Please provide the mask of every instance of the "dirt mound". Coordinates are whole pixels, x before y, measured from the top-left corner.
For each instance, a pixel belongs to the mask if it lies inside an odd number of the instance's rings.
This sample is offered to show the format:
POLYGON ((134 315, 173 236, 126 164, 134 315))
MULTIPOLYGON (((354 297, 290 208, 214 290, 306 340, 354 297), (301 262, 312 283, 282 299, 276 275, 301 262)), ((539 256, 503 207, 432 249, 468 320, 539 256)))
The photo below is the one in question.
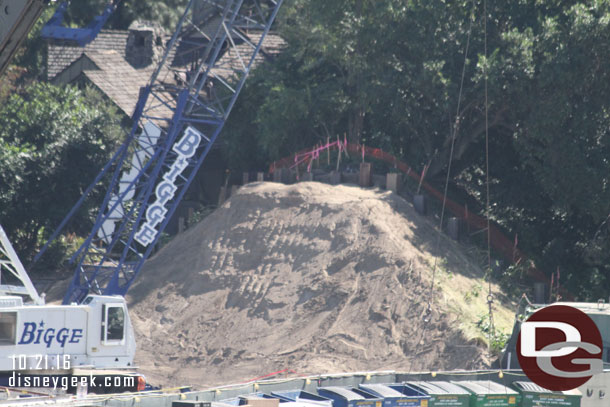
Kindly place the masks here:
MULTIPOLYGON (((465 257, 455 243, 443 237, 433 303, 434 313, 421 345, 416 345, 424 324, 423 319, 437 233, 427 220, 416 214, 410 204, 391 192, 344 186, 332 186, 310 182, 287 186, 273 183, 248 184, 206 219, 177 237, 146 263, 142 275, 130 291, 128 299, 137 335, 137 363, 152 382, 166 385, 191 384, 200 386, 236 383, 286 368, 305 374, 363 370, 406 370, 472 368, 484 366, 487 352, 477 335, 476 321, 486 310, 484 291, 479 295, 482 272, 465 257)), ((501 326, 510 326, 511 312, 496 301, 496 321, 501 326)))

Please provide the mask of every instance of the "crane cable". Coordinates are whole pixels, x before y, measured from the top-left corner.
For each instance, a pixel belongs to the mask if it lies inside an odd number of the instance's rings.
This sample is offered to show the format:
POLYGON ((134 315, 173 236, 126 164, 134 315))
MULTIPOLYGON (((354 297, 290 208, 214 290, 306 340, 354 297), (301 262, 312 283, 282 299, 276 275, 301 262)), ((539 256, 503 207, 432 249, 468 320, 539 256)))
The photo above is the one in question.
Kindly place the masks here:
MULTIPOLYGON (((460 110, 469 50, 473 23, 475 16, 475 0, 471 0, 471 10, 468 33, 464 53, 464 60, 461 74, 455 118, 450 134, 451 139, 449 159, 447 168, 447 172, 444 187, 442 206, 439 224, 437 231, 436 252, 439 253, 440 249, 440 244, 442 236, 442 230, 446 205, 446 201, 447 195, 456 137, 459 129, 460 121, 460 110)), ((415 345, 419 346, 424 336, 432 317, 432 301, 434 290, 436 273, 438 266, 438 256, 434 256, 432 272, 432 279, 428 291, 426 307, 423 317, 424 324, 419 337, 415 345)), ((413 358, 414 354, 411 354, 409 372, 411 373, 413 366, 413 358)))
MULTIPOLYGON (((491 275, 492 271, 491 252, 490 205, 489 149, 489 130, 488 113, 489 109, 488 96, 488 62, 487 57, 488 53, 487 46, 488 35, 487 30, 487 0, 483 0, 484 26, 484 62, 483 66, 484 82, 485 126, 485 162, 486 168, 485 172, 486 176, 486 209, 487 255, 487 264, 488 296, 487 295, 489 325, 488 328, 488 358, 491 369, 492 351, 492 344, 496 337, 495 326, 493 315, 493 306, 494 296, 492 288, 491 275)), ((500 375, 503 377, 501 363, 500 362, 500 375)))

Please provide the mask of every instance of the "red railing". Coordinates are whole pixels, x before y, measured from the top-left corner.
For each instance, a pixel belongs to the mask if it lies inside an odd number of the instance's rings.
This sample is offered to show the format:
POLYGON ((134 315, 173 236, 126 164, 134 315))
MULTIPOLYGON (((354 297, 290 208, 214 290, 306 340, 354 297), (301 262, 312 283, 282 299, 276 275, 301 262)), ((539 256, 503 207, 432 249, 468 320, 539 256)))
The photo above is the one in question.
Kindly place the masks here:
MULTIPOLYGON (((338 149, 356 155, 362 155, 363 160, 366 157, 378 159, 392 165, 414 180, 432 197, 442 203, 445 198, 445 207, 455 216, 462 219, 468 226, 470 230, 483 230, 487 228, 488 222, 486 218, 468 211, 466 207, 444 196, 444 194, 422 179, 422 175, 414 170, 406 163, 400 160, 395 156, 380 149, 356 144, 348 143, 345 139, 341 142, 338 138, 337 141, 317 146, 312 149, 304 149, 291 156, 275 161, 270 165, 269 172, 271 173, 280 168, 293 168, 302 164, 307 166, 307 171, 310 171, 313 161, 320 158, 320 152, 338 149)), ((548 283, 548 279, 542 272, 537 269, 532 261, 526 258, 517 246, 517 238, 510 239, 493 223, 489 221, 490 245, 504 258, 514 264, 527 264, 527 271, 530 277, 548 283)), ((566 297, 571 297, 567 293, 566 297)))

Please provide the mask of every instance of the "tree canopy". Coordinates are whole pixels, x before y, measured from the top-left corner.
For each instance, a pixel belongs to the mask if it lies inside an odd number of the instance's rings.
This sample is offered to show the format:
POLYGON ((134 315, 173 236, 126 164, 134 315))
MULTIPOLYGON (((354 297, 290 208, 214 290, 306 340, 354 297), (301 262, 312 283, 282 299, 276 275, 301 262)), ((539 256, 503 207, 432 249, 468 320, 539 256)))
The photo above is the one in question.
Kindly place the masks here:
POLYGON ((260 67, 250 80, 225 135, 227 156, 236 167, 258 166, 324 140, 346 134, 349 140, 386 149, 420 170, 430 161, 429 180, 441 185, 446 175, 452 133, 456 140, 450 179, 453 193, 482 210, 485 199, 485 71, 488 79, 492 218, 510 234, 518 234, 520 246, 548 273, 560 267, 563 281, 579 295, 591 299, 603 297, 610 285, 607 277, 610 265, 607 219, 610 213, 609 164, 610 119, 609 72, 610 1, 516 2, 421 0, 378 2, 366 0, 298 0, 286 2, 278 27, 288 46, 274 62, 260 67))
MULTIPOLYGON (((610 88, 610 52, 610 0, 527 1, 449 0, 286 0, 275 28, 287 43, 280 55, 257 68, 248 80, 221 139, 229 165, 239 170, 264 169, 271 161, 330 138, 346 137, 351 141, 385 149, 420 170, 429 163, 427 180, 442 186, 447 172, 452 138, 456 142, 450 174, 450 194, 483 214, 485 199, 485 79, 488 87, 491 216, 509 235, 518 235, 519 245, 547 274, 560 268, 562 282, 583 300, 604 297, 610 286, 610 162, 610 88)), ((40 23, 16 60, 20 66, 7 74, 11 79, 0 84, 0 98, 8 98, 0 109, 0 182, 0 215, 7 229, 20 232, 17 242, 32 251, 38 236, 66 212, 112 150, 119 133, 116 114, 96 97, 84 97, 82 91, 28 83, 43 76, 44 45, 35 34, 40 23), (44 201, 49 186, 66 198, 61 202, 44 201)), ((124 0, 106 28, 127 28, 135 18, 156 21, 171 31, 187 0, 124 0)), ((71 8, 66 23, 82 27, 103 10, 106 0, 86 0, 71 8)))
MULTIPOLYGON (((179 19, 183 12, 188 0, 123 0, 119 4, 116 10, 110 18, 105 28, 125 29, 136 19, 158 23, 162 26, 170 31, 174 29, 179 19)), ((101 14, 104 8, 108 4, 108 0, 82 0, 77 4, 69 8, 66 17, 66 24, 81 27, 85 26, 92 20, 94 16, 101 14)))
MULTIPOLYGON (((0 218, 4 227, 25 260, 30 258, 40 242, 48 237, 110 157, 123 133, 120 123, 121 118, 114 107, 104 100, 100 94, 90 89, 81 90, 67 86, 59 87, 44 83, 36 83, 26 88, 24 94, 12 94, 0 108, 0 186, 0 218)), ((79 221, 73 223, 73 232, 83 233, 87 230, 78 230, 79 221)), ((86 207, 80 218, 88 217, 86 207)))

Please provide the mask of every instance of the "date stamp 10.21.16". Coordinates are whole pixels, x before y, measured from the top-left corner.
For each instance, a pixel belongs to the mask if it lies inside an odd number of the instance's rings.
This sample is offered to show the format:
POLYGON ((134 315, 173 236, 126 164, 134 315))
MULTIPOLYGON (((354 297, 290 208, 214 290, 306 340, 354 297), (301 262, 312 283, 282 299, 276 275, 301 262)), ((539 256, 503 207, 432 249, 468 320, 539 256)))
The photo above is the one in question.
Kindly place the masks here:
POLYGON ((34 355, 18 354, 8 356, 12 363, 12 371, 39 370, 67 370, 71 369, 71 355, 67 354, 55 354, 51 355, 47 354, 36 354, 34 355))

